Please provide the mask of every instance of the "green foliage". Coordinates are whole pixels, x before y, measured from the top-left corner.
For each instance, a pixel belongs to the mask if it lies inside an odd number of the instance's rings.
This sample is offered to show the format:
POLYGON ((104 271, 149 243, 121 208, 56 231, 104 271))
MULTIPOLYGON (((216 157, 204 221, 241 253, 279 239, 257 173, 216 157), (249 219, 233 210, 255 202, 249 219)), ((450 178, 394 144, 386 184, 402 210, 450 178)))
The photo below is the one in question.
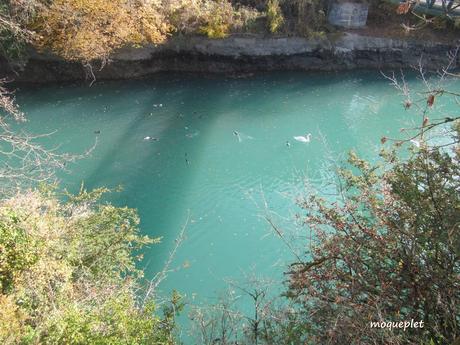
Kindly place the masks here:
POLYGON ((267 21, 269 30, 271 33, 275 33, 279 31, 282 26, 284 22, 284 18, 278 0, 269 0, 267 4, 267 21))
POLYGON ((281 5, 286 21, 285 25, 288 31, 288 32, 307 37, 317 36, 322 34, 326 26, 326 17, 325 12, 326 6, 323 0, 282 0, 281 5))
POLYGON ((138 303, 142 273, 134 266, 141 256, 133 256, 141 247, 158 241, 139 234, 137 227, 139 220, 134 210, 101 203, 99 199, 106 190, 102 189, 89 192, 82 190, 78 196, 68 196, 68 202, 60 202, 52 190, 47 189, 42 192, 28 192, 0 202, 0 343, 12 344, 174 344, 175 317, 182 307, 180 296, 176 292, 170 305, 165 307, 163 313, 157 312, 154 300, 150 298, 142 305, 138 303))
POLYGON ((19 225, 21 219, 11 210, 0 215, 0 289, 1 293, 6 294, 12 288, 14 280, 22 273, 35 263, 37 263, 39 251, 39 241, 33 238, 26 233, 25 229, 19 225))
POLYGON ((199 33, 207 36, 211 38, 223 38, 227 36, 231 33, 245 31, 255 21, 259 14, 253 9, 244 6, 234 7, 229 0, 166 0, 164 6, 164 10, 167 14, 169 20, 176 33, 189 34, 194 34, 199 33))
POLYGON ((210 38, 225 38, 229 33, 231 26, 231 19, 233 16, 233 9, 230 3, 226 1, 221 1, 217 2, 209 2, 211 5, 203 18, 204 23, 199 27, 199 32, 205 35, 210 38))
POLYGON ((53 344, 164 344, 173 343, 173 339, 167 335, 164 331, 158 328, 163 323, 161 319, 153 316, 156 312, 154 304, 150 303, 140 310, 133 304, 134 300, 129 291, 120 291, 120 293, 110 298, 96 308, 85 310, 76 305, 72 305, 66 308, 63 315, 58 320, 51 320, 48 330, 49 335, 44 338, 46 343, 53 344))
POLYGON ((0 51, 2 55, 12 60, 21 58, 23 54, 25 46, 25 41, 21 35, 14 31, 14 27, 15 23, 11 20, 11 10, 10 6, 6 3, 0 3, 0 51))
POLYGON ((27 28, 28 25, 33 19, 47 0, 29 0, 25 1, 11 0, 3 0, 0 4, 0 54, 7 58, 11 64, 18 65, 25 63, 26 55, 26 48, 27 44, 33 43, 36 38, 35 33, 27 28))

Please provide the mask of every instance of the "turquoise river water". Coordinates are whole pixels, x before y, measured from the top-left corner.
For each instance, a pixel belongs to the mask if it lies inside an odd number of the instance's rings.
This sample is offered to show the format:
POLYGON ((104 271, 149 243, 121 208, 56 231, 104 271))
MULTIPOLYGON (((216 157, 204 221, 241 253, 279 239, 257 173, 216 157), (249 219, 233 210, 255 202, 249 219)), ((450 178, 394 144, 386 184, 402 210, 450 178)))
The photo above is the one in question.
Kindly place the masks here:
MULTIPOLYGON (((65 151, 80 153, 92 145, 97 135, 98 144, 91 156, 73 165, 70 173, 61 175, 63 186, 73 191, 77 191, 82 180, 88 188, 123 186, 123 191, 110 196, 111 202, 139 209, 142 233, 162 238, 162 243, 144 250, 145 258, 141 264, 150 278, 162 268, 184 223, 189 218, 185 239, 173 260, 170 272, 160 289, 167 294, 173 287, 191 299, 202 301, 212 299, 227 286, 226 279, 239 280, 246 274, 254 273, 280 280, 282 272, 292 255, 263 217, 269 212, 286 234, 297 229, 294 219, 296 211, 295 200, 307 187, 306 179, 313 186, 326 188, 331 178, 327 168, 332 158, 341 159, 351 148, 371 160, 380 149, 380 136, 398 136, 400 127, 408 126, 417 118, 414 113, 403 111, 401 96, 378 71, 335 74, 278 73, 256 75, 247 79, 229 79, 222 76, 207 77, 171 75, 159 75, 149 80, 104 82, 91 87, 67 85, 39 87, 21 86, 16 95, 28 117, 27 129, 35 133, 56 132, 51 139, 65 151), (292 138, 312 133, 310 143, 302 143, 292 138), (144 140, 148 136, 159 140, 144 140)), ((307 244, 296 241, 298 250, 307 244)), ((415 78, 408 78, 410 82, 419 83, 415 78)))

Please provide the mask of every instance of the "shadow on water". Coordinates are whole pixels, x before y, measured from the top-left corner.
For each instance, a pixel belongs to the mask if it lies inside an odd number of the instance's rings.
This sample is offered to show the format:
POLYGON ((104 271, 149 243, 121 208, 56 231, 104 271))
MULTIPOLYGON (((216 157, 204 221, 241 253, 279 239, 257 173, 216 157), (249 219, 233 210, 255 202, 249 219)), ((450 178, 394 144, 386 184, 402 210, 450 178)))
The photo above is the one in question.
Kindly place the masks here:
MULTIPOLYGON (((124 191, 111 196, 111 201, 119 205, 127 205, 138 209, 141 218, 143 232, 155 237, 159 236, 163 238, 162 244, 154 247, 148 255, 150 261, 142 263, 147 266, 147 276, 152 276, 160 269, 180 230, 180 226, 186 220, 187 214, 183 212, 186 207, 194 207, 186 204, 187 194, 201 163, 201 153, 206 146, 210 129, 225 109, 226 113, 232 105, 228 100, 228 85, 224 82, 212 83, 214 87, 206 86, 207 80, 197 82, 188 80, 173 81, 163 86, 161 101, 164 109, 167 109, 168 115, 157 127, 152 127, 150 121, 163 117, 161 108, 152 108, 152 104, 159 101, 155 96, 141 101, 142 110, 137 111, 121 134, 117 136, 116 141, 103 155, 85 179, 89 188, 105 185, 111 181, 120 181, 124 191), (133 167, 121 170, 118 177, 107 175, 109 168, 121 157, 130 157, 129 164, 133 167), (151 135, 159 139, 158 141, 143 140, 144 135, 151 135), (209 102, 213 102, 213 108, 208 108, 209 102), (148 182, 156 178, 152 185, 148 182)), ((143 82, 143 88, 157 88, 155 81, 143 82)), ((193 208, 190 214, 193 218, 193 208)))

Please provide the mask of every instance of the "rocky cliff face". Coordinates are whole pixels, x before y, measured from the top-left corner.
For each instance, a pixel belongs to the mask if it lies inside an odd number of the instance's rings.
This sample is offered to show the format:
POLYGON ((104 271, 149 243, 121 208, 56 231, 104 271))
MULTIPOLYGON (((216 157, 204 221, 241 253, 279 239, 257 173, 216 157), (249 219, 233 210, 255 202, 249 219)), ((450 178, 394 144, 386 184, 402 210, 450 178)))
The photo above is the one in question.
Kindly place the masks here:
MULTIPOLYGON (((114 54, 111 62, 100 71, 95 66, 93 70, 97 80, 110 79, 125 79, 143 77, 157 72, 170 71, 241 74, 259 71, 285 70, 326 71, 359 68, 403 68, 418 65, 420 60, 428 69, 437 69, 446 65, 455 48, 455 44, 444 44, 364 36, 352 33, 345 33, 321 39, 312 40, 297 37, 281 38, 247 37, 234 37, 218 40, 201 37, 174 38, 164 45, 139 48, 124 48, 114 54)), ((52 56, 32 52, 27 64, 14 79, 19 81, 38 82, 71 81, 85 79, 86 74, 81 64, 65 62, 52 56)), ((0 74, 7 74, 7 64, 0 62, 0 74)), ((454 65, 458 66, 460 60, 457 58, 454 65)))

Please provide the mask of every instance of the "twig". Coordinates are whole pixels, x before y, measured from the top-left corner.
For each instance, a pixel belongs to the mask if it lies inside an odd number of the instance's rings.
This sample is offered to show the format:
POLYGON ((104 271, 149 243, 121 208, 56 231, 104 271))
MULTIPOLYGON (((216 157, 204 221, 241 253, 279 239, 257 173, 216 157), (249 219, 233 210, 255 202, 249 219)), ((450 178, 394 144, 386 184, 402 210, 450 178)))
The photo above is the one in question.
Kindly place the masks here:
POLYGON ((175 240, 175 244, 172 250, 169 254, 168 258, 162 270, 156 274, 150 282, 149 286, 143 300, 143 306, 145 304, 151 294, 155 292, 156 289, 160 284, 167 276, 167 273, 170 272, 170 267, 178 249, 182 243, 185 238, 185 232, 187 228, 188 224, 190 220, 190 210, 189 210, 186 221, 183 226, 178 236, 175 240))

